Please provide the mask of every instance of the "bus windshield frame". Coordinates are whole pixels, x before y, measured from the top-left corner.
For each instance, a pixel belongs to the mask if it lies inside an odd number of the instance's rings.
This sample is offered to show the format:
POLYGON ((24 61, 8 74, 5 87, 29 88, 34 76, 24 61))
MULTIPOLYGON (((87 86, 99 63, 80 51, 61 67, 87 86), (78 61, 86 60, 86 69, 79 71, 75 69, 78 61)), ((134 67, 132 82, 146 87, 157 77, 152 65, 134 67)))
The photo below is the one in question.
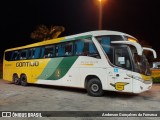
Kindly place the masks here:
MULTIPOLYGON (((97 36, 95 37, 100 44, 102 48, 110 62, 111 66, 115 66, 119 67, 136 72, 141 73, 139 74, 147 75, 147 76, 151 75, 150 68, 149 64, 144 54, 142 53, 142 55, 138 55, 138 51, 136 47, 132 45, 128 44, 123 44, 123 42, 121 43, 118 41, 126 41, 126 36, 118 35, 105 35, 101 36, 97 36), (119 53, 119 54, 123 54, 121 56, 117 57, 116 56, 116 49, 119 48, 119 53), (125 65, 119 65, 115 62, 117 61, 120 62, 122 64, 127 64, 125 65), (119 44, 115 44, 111 42, 113 41, 118 43, 119 44), (121 49, 122 52, 120 52, 121 49), (108 39, 108 43, 107 41, 108 39), (113 53, 110 53, 111 52, 113 53), (127 67, 128 66, 130 67, 127 67)), ((137 41, 136 44, 138 44, 137 41)), ((142 51, 143 52, 143 48, 142 51)))

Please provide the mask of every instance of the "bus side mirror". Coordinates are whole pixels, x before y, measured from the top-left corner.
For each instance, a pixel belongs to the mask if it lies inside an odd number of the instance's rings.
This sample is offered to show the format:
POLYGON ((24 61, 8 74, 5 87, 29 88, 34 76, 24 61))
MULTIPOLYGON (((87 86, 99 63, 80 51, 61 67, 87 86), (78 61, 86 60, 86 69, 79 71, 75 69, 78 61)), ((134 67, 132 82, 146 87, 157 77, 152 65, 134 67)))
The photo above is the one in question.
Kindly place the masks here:
POLYGON ((124 44, 131 45, 135 47, 137 51, 137 54, 141 56, 143 51, 143 50, 140 44, 136 42, 124 41, 111 41, 111 43, 116 44, 124 44))
POLYGON ((154 58, 158 58, 157 57, 156 51, 150 48, 144 47, 143 46, 143 51, 146 50, 151 51, 153 54, 154 58))

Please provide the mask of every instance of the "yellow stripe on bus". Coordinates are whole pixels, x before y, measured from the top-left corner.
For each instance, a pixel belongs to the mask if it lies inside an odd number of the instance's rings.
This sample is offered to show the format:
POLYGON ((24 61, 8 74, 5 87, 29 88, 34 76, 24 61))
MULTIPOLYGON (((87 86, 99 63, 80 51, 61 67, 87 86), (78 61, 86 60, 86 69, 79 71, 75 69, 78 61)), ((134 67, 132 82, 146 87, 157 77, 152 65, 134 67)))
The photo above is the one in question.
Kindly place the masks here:
POLYGON ((143 75, 141 74, 142 79, 146 81, 148 81, 152 79, 152 77, 150 76, 143 75))
POLYGON ((8 49, 4 52, 9 51, 15 50, 28 48, 40 46, 45 45, 57 43, 60 43, 63 39, 64 41, 65 37, 60 37, 62 38, 58 38, 44 41, 35 43, 34 44, 30 44, 25 46, 19 47, 8 49))
POLYGON ((93 66, 95 64, 81 64, 79 65, 88 66, 93 66))

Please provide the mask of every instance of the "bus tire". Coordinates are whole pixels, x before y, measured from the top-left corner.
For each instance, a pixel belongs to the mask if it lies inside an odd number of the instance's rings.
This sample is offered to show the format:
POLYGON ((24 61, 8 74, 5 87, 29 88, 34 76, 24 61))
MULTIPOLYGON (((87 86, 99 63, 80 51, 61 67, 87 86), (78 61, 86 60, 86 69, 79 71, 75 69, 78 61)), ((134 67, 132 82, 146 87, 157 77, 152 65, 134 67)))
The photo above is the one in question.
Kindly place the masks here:
POLYGON ((20 85, 20 80, 17 74, 14 74, 13 77, 13 83, 16 85, 20 85))
POLYGON ((90 96, 92 96, 97 97, 102 96, 104 91, 103 92, 101 81, 97 78, 92 78, 92 79, 88 81, 87 86, 87 91, 90 96))
POLYGON ((27 86, 28 85, 27 80, 27 76, 24 74, 22 74, 20 78, 20 82, 22 86, 27 86))

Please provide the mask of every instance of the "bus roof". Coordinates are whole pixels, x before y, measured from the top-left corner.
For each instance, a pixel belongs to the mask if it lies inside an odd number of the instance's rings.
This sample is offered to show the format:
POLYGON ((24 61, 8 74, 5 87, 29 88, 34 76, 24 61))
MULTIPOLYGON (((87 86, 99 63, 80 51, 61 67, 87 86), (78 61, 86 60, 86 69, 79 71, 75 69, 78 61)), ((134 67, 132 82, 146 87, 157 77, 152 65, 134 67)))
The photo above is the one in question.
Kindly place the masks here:
POLYGON ((44 41, 31 44, 23 46, 12 48, 4 50, 6 51, 4 52, 9 51, 22 49, 35 47, 45 45, 57 43, 60 43, 61 42, 74 40, 80 38, 78 39, 83 38, 90 36, 94 36, 109 35, 123 35, 134 38, 134 37, 128 34, 121 32, 116 31, 104 30, 99 30, 95 31, 91 31, 78 34, 72 35, 67 36, 53 39, 44 41))

